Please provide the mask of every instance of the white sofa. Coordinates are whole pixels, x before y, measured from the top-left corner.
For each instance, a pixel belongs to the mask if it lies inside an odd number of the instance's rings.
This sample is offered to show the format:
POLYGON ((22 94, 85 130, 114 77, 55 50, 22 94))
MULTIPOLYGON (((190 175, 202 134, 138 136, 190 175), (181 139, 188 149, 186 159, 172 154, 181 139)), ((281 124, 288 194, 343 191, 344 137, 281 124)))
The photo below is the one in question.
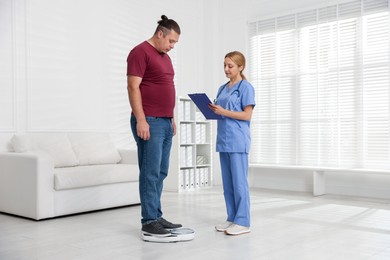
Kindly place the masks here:
POLYGON ((138 187, 139 183, 138 179, 139 173, 137 161, 137 152, 133 150, 117 150, 113 144, 108 134, 98 133, 36 133, 32 134, 18 134, 13 136, 11 142, 14 152, 0 152, 0 212, 12 214, 37 220, 72 214, 140 203, 138 187))

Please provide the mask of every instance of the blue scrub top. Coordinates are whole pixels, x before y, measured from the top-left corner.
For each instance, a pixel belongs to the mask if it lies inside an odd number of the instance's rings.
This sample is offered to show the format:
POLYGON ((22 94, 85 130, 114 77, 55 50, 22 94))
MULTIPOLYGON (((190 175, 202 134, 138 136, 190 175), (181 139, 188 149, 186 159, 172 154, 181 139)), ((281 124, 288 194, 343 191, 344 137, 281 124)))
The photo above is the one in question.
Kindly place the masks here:
MULTIPOLYGON (((216 151, 219 152, 242 152, 249 153, 251 140, 250 133, 250 121, 242 120, 238 120, 226 117, 222 117, 224 118, 218 121, 216 151)), ((215 103, 226 109, 233 111, 244 111, 245 106, 251 105, 255 106, 255 94, 253 86, 246 80, 239 81, 229 89, 226 83, 219 88, 217 98, 215 103)))

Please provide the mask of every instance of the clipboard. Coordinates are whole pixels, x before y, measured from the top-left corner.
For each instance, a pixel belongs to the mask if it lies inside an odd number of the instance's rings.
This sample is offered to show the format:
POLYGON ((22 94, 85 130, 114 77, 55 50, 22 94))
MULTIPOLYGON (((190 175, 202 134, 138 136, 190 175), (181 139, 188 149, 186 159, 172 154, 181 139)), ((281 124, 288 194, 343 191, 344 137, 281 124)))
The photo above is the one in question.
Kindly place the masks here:
POLYGON ((205 117, 207 119, 222 119, 222 116, 214 113, 208 106, 208 104, 212 103, 208 96, 204 93, 196 93, 192 94, 188 94, 188 95, 196 105, 205 117))

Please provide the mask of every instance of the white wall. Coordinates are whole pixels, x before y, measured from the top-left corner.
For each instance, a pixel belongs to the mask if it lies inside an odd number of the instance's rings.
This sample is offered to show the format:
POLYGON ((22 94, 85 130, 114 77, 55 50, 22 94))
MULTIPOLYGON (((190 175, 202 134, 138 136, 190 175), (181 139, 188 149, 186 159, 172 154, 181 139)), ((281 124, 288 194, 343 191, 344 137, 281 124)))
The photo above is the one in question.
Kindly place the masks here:
MULTIPOLYGON (((132 0, 0 0, 0 87, 2 95, 0 95, 0 151, 11 150, 9 141, 14 133, 35 132, 83 132, 87 131, 112 133, 118 146, 123 147, 135 148, 128 121, 130 109, 127 98, 126 81, 126 59, 129 51, 137 44, 151 36, 162 13, 174 19, 180 24, 182 32, 179 42, 170 54, 174 61, 176 69, 175 79, 177 95, 184 96, 191 92, 205 92, 214 97, 217 89, 226 79, 223 72, 223 56, 227 51, 245 48, 245 12, 240 12, 241 22, 225 16, 223 10, 231 10, 224 0, 209 1, 169 0, 171 1, 149 0, 140 1, 132 0), (230 38, 230 27, 239 25, 240 29, 230 38)), ((245 9, 234 1, 234 8, 245 9)))
MULTIPOLYGON (((128 120, 130 111, 127 99, 126 80, 126 57, 131 48, 152 35, 161 14, 165 14, 179 23, 182 30, 180 40, 171 56, 176 59, 176 87, 178 95, 183 96, 190 92, 204 92, 214 97, 218 87, 226 81, 223 71, 223 57, 229 51, 238 50, 247 55, 247 22, 257 18, 265 18, 346 1, 301 0, 297 1, 283 0, 243 0, 239 1, 227 0, 202 1, 186 0, 142 0, 0 0, 0 151, 10 150, 8 141, 13 134, 19 132, 52 131, 93 131, 114 133, 118 146, 134 148, 134 143, 130 132, 128 120)), ((329 193, 390 198, 388 190, 390 179, 387 175, 371 175, 344 173, 326 173, 327 179, 326 188, 329 193)), ((251 168, 250 173, 250 186, 259 187, 303 191, 312 191, 311 172, 297 171, 262 170, 251 168)), ((215 153, 214 167, 214 183, 221 184, 218 155, 215 153)), ((214 123, 214 136, 216 131, 214 123)))
POLYGON ((126 59, 129 51, 137 44, 151 37, 162 14, 176 20, 181 25, 182 35, 175 49, 170 54, 174 61, 176 68, 175 82, 178 95, 185 95, 189 92, 202 91, 215 84, 215 76, 206 79, 204 71, 213 71, 214 63, 206 60, 214 60, 217 55, 214 45, 218 35, 209 33, 210 41, 205 41, 204 31, 206 14, 210 23, 216 25, 213 13, 217 9, 218 1, 206 8, 203 1, 190 1, 172 0, 168 1, 150 0, 143 1, 129 0, 0 0, 0 128, 0 151, 10 150, 8 141, 14 133, 27 132, 45 132, 62 131, 83 132, 88 131, 113 133, 118 146, 135 147, 129 126, 130 109, 127 96, 126 67, 126 59))
POLYGON ((249 21, 256 19, 268 18, 303 11, 310 10, 315 8, 346 2, 350 2, 354 0, 300 0, 296 1, 282 0, 275 0, 271 1, 265 0, 245 0, 248 2, 247 9, 247 17, 249 21))

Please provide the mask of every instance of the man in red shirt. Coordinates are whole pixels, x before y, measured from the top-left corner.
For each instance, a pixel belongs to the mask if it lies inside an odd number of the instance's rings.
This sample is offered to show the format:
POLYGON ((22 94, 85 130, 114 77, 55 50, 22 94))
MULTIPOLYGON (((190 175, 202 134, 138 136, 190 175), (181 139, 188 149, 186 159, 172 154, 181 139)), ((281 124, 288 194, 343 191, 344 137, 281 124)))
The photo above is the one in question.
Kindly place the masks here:
POLYGON ((167 54, 179 40, 180 33, 180 27, 175 21, 162 15, 154 34, 151 38, 134 47, 129 54, 127 60, 127 76, 129 101, 132 109, 131 120, 131 126, 134 138, 137 144, 138 152, 138 160, 140 172, 139 181, 139 189, 141 202, 142 232, 154 236, 163 237, 171 235, 169 229, 180 228, 182 224, 174 224, 164 219, 161 207, 161 195, 163 187, 163 181, 168 173, 169 159, 173 136, 176 132, 176 127, 173 116, 175 103, 174 71, 171 60, 167 54))

